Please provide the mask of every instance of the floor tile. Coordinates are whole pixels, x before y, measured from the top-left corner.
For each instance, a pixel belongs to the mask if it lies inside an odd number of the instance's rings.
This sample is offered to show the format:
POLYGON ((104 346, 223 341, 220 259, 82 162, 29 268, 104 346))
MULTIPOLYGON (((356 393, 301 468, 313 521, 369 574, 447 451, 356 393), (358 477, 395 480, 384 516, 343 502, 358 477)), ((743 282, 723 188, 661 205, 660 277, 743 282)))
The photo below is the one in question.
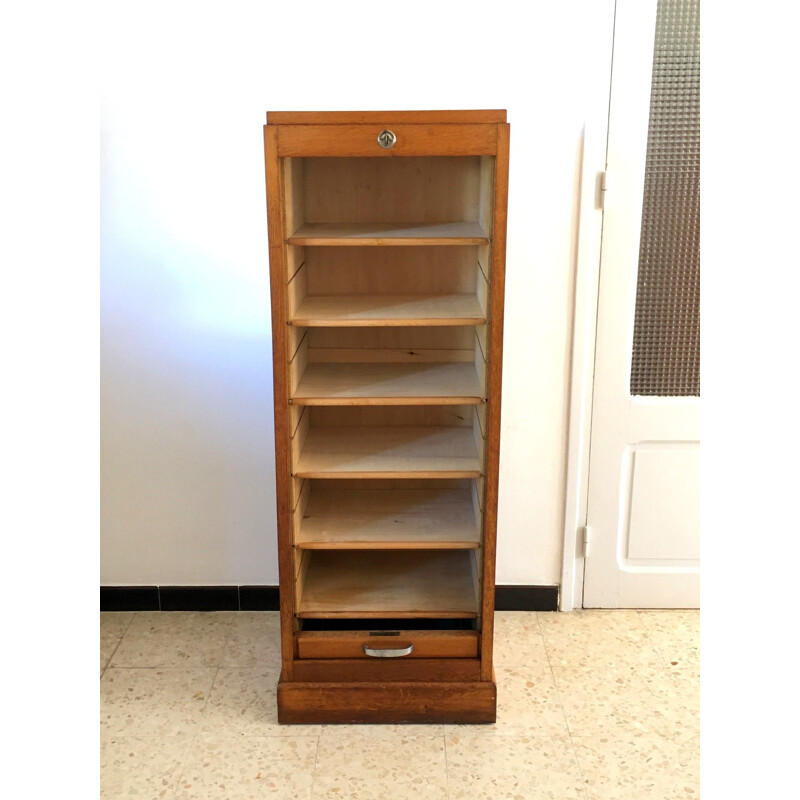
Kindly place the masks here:
POLYGON ((321 725, 280 725, 277 718, 277 687, 279 668, 260 667, 254 668, 226 668, 220 667, 217 673, 202 720, 202 730, 207 733, 223 731, 244 736, 317 736, 321 729, 321 725))
POLYGON ((573 737, 573 741, 590 800, 671 800, 700 797, 699 737, 668 737, 643 734, 629 738, 608 736, 592 737, 573 737))
POLYGON ((654 645, 660 654, 666 666, 681 668, 682 667, 699 667, 700 651, 700 612, 696 610, 650 610, 638 612, 643 625, 654 645))
POLYGON ((677 725, 682 728, 680 720, 681 704, 677 702, 670 703, 670 677, 665 668, 644 665, 637 667, 595 668, 553 668, 554 676, 571 735, 628 734, 646 731, 667 733, 677 725))
POLYGON ((374 739, 381 739, 399 736, 437 736, 441 737, 444 733, 444 725, 440 724, 322 724, 320 732, 320 737, 327 739, 355 736, 364 736, 374 739))
POLYGON ((110 800, 120 800, 124 798, 171 798, 175 796, 179 772, 187 755, 193 736, 185 735, 141 738, 128 736, 101 737, 100 756, 100 797, 110 800))
POLYGON ((519 735, 550 737, 568 734, 564 713, 550 668, 529 669, 496 667, 495 672, 497 687, 497 719, 494 725, 445 725, 445 734, 477 735, 484 736, 519 735))
POLYGON ((619 610, 598 610, 561 613, 538 614, 539 620, 550 663, 553 667, 575 667, 579 666, 612 667, 643 664, 663 666, 663 659, 637 611, 619 610))
POLYGON ((639 610, 631 609, 579 609, 569 612, 538 612, 537 616, 542 632, 561 630, 570 631, 592 630, 596 632, 605 630, 610 631, 624 630, 643 631, 639 610))
POLYGON ((700 688, 699 669, 695 670, 682 669, 678 671, 667 670, 663 680, 653 686, 656 703, 656 710, 651 725, 651 729, 667 736, 679 734, 688 735, 700 735, 700 688))
POLYGON ((584 611, 568 613, 499 612, 495 628, 495 673, 498 686, 498 720, 494 725, 278 725, 276 691, 280 667, 277 612, 126 612, 101 614, 101 798, 232 799, 264 797, 378 799, 390 794, 392 799, 519 800, 586 798, 590 800, 696 798, 699 794, 700 680, 699 669, 699 613, 690 611, 584 611))
POLYGON ((233 623, 233 617, 238 612, 138 612, 131 623, 110 663, 111 667, 173 667, 218 666, 233 623))
POLYGON ((494 631, 494 662, 496 666, 511 667, 544 668, 549 666, 548 657, 536 612, 496 612, 494 631))
POLYGON ((100 612, 100 657, 101 673, 107 666, 113 654, 134 617, 136 612, 100 612))
POLYGON ((222 667, 235 667, 280 666, 281 659, 279 612, 240 612, 235 615, 221 661, 222 667))
POLYGON ((447 783, 444 741, 441 736, 406 735, 401 732, 396 734, 372 737, 362 735, 320 736, 312 800, 379 800, 384 797, 393 800, 447 800, 447 783))
POLYGON ((101 636, 117 637, 121 638, 131 623, 137 612, 100 612, 100 632, 101 636))
POLYGON ((180 777, 176 797, 182 800, 249 800, 257 798, 272 798, 276 800, 310 800, 317 747, 316 737, 244 737, 223 735, 198 735, 180 777))
POLYGON ((584 784, 570 738, 566 736, 543 738, 528 736, 486 737, 463 736, 455 733, 445 737, 450 800, 560 800, 581 799, 585 797, 584 784))
POLYGON ((101 732, 106 736, 120 735, 139 736, 170 736, 194 733, 202 716, 216 672, 215 668, 169 669, 119 669, 109 666, 101 679, 100 692, 101 732))

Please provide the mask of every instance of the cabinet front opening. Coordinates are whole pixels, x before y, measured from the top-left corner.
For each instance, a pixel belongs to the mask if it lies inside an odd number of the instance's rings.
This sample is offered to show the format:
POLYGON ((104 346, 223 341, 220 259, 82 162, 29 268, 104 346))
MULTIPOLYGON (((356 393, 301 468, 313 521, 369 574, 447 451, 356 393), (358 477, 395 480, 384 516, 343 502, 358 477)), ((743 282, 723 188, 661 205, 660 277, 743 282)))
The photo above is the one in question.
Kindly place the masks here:
POLYGON ((294 268, 288 282, 289 322, 295 325, 325 327, 350 326, 455 325, 478 324, 486 322, 490 262, 488 245, 440 247, 421 246, 374 248, 345 246, 339 247, 289 247, 294 268))
POLYGON ((302 618, 334 619, 373 618, 399 619, 408 618, 475 619, 478 615, 474 551, 428 551, 387 550, 351 551, 317 550, 303 553, 297 577, 297 615, 302 618))
POLYGON ((491 217, 494 158, 489 156, 450 157, 354 158, 284 158, 283 177, 286 205, 289 210, 287 236, 305 244, 322 244, 322 240, 340 237, 389 239, 387 243, 403 244, 400 240, 409 238, 454 240, 459 238, 473 240, 476 244, 488 239, 491 217))
POLYGON ((294 543, 297 548, 310 550, 407 549, 476 549, 481 545, 482 517, 481 487, 476 479, 448 480, 322 480, 310 479, 303 482, 293 514, 294 543))
POLYGON ((485 404, 464 406, 439 405, 431 406, 293 406, 292 411, 292 434, 291 445, 293 477, 326 479, 453 478, 478 478, 483 477, 486 427, 485 404))

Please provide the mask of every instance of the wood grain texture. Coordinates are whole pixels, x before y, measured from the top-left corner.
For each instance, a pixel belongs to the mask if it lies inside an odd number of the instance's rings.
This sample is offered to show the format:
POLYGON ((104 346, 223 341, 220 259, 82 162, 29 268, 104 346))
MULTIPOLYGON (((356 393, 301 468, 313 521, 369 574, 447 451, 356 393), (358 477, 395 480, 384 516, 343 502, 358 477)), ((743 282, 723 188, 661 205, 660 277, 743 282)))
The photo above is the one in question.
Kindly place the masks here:
POLYGON ((344 681, 348 682, 397 681, 480 681, 480 663, 479 659, 457 658, 427 659, 406 660, 401 658, 391 659, 368 658, 366 659, 328 659, 316 660, 310 659, 298 660, 294 666, 294 679, 300 681, 344 681))
POLYGON ((400 490, 330 489, 323 484, 315 483, 299 524, 296 547, 311 549, 466 549, 478 547, 480 532, 475 516, 471 489, 452 488, 400 490))
POLYGON ((274 128, 264 126, 265 162, 270 269, 270 283, 273 341, 273 386, 275 441, 276 490, 282 667, 287 678, 291 679, 294 656, 294 564, 292 548, 291 465, 289 403, 286 326, 286 261, 284 203, 280 163, 277 156, 277 142, 274 128))
POLYGON ((397 136, 394 146, 389 149, 382 148, 378 143, 378 137, 386 125, 369 123, 358 125, 339 124, 334 129, 327 125, 278 125, 278 156, 283 157, 371 157, 383 159, 422 156, 434 156, 441 157, 494 155, 497 146, 495 126, 490 124, 452 124, 446 125, 392 123, 391 131, 397 136))
POLYGON ((459 221, 479 221, 481 202, 481 158, 476 156, 458 156, 442 157, 421 156, 404 158, 345 157, 341 158, 305 158, 303 171, 304 223, 366 223, 383 225, 388 222, 402 224, 435 224, 459 221))
POLYGON ((291 318, 291 324, 311 327, 438 326, 453 326, 479 324, 485 322, 486 316, 477 294, 450 294, 446 295, 345 295, 305 296, 291 318))
POLYGON ((408 682, 349 683, 345 682, 289 682, 281 679, 278 686, 278 719, 280 723, 294 724, 333 723, 439 723, 450 724, 491 723, 496 721, 497 690, 494 681, 408 682))
POLYGON ((367 427, 311 428, 294 470, 295 477, 324 478, 430 477, 453 478, 478 477, 482 472, 472 431, 465 428, 430 426, 367 427))
MULTIPOLYGON (((396 347, 390 348, 372 348, 369 341, 363 341, 363 347, 356 348, 317 347, 309 348, 308 363, 418 363, 475 363, 475 354, 473 349, 425 349, 396 347)), ((317 344, 317 337, 311 337, 311 341, 317 344)), ((375 328, 358 330, 368 330, 374 332, 375 328)), ((338 333, 343 329, 335 329, 338 333)))
POLYGON ((461 349, 473 350, 476 330, 485 326, 434 326, 430 327, 416 326, 377 326, 370 328, 362 328, 340 327, 321 330, 313 328, 307 329, 310 347, 319 349, 332 348, 358 348, 369 349, 376 348, 422 350, 438 349, 442 350, 461 349))
POLYGON ((363 362, 359 363, 311 363, 307 365, 292 396, 292 403, 303 405, 462 405, 484 402, 484 390, 474 363, 396 363, 363 362))
MULTIPOLYGON (((307 295, 307 281, 308 271, 303 263, 291 277, 290 275, 287 286, 287 296, 288 320, 292 319, 296 310, 299 305, 307 295)), ((297 248, 291 247, 286 249, 292 252, 298 250, 304 250, 304 248, 297 248)))
POLYGON ((490 324, 489 328, 488 391, 489 399, 487 411, 486 440, 483 557, 482 570, 482 598, 481 679, 490 680, 493 674, 493 640, 495 593, 495 573, 500 437, 505 268, 509 161, 509 126, 501 123, 498 127, 498 151, 495 163, 495 187, 493 209, 490 324))
POLYGON ((313 427, 333 427, 352 426, 405 428, 409 426, 426 428, 428 433, 435 433, 429 427, 462 428, 471 428, 476 410, 482 406, 470 405, 468 406, 336 406, 306 407, 313 422, 313 427))
POLYGON ((304 253, 308 271, 308 294, 314 296, 371 296, 391 295, 438 296, 454 294, 476 295, 476 263, 480 257, 481 246, 401 247, 379 248, 372 247, 290 248, 304 253))
MULTIPOLYGON (((309 551, 295 550, 293 552, 295 571, 294 594, 295 605, 295 609, 299 608, 300 597, 303 595, 303 589, 311 561, 309 551)), ((297 626, 293 626, 296 630, 297 626)))
MULTIPOLYGON (((358 350, 368 355, 370 351, 383 350, 405 350, 411 355, 421 352, 449 351, 464 350, 470 351, 470 359, 445 357, 427 360, 447 361, 462 360, 472 360, 472 352, 475 346, 476 331, 485 328, 485 324, 475 326, 378 326, 366 328, 358 327, 300 328, 307 333, 309 348, 318 355, 324 353, 343 349, 358 350)), ((335 360, 324 358, 309 358, 310 361, 335 360)), ((381 357, 367 360, 394 360, 381 357)), ((353 361, 362 361, 368 359, 356 358, 353 361)))
POLYGON ((427 617, 450 618, 473 618, 477 612, 471 579, 469 551, 460 550, 440 551, 346 551, 317 550, 308 552, 310 563, 298 609, 299 617, 328 619, 345 618, 408 618, 427 617))
POLYGON ((427 246, 472 245, 481 244, 489 241, 489 236, 479 223, 471 221, 442 223, 306 223, 288 237, 289 245, 320 246, 427 246))
POLYGON ((358 124, 418 123, 439 124, 473 124, 506 122, 507 112, 504 108, 490 110, 436 110, 424 111, 420 110, 394 111, 279 111, 267 112, 267 124, 309 125, 358 124))
MULTIPOLYGON (((291 438, 290 446, 291 460, 292 465, 296 464, 302 451, 306 441, 310 427, 310 419, 311 415, 309 413, 301 414, 298 424, 291 438)), ((292 415, 296 409, 292 405, 292 415)))
POLYGON ((477 659, 479 634, 475 631, 404 631, 398 636, 386 637, 372 636, 369 631, 355 632, 300 632, 296 633, 298 658, 321 659, 368 659, 363 649, 364 644, 374 647, 399 647, 406 644, 413 644, 414 648, 411 654, 398 660, 441 658, 462 658, 477 659))
MULTIPOLYGON (((304 222, 304 169, 305 163, 303 159, 284 158, 279 160, 282 167, 282 183, 281 187, 282 195, 283 230, 293 231, 304 222)), ((296 265, 290 259, 288 273, 290 277, 294 273, 296 265)))

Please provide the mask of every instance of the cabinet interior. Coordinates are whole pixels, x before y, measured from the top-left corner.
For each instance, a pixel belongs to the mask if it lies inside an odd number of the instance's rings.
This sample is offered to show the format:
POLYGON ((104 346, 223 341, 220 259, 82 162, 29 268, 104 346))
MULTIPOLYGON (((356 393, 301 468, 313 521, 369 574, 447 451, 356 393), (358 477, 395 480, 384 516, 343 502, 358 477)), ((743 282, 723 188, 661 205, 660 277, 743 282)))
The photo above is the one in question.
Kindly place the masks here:
POLYGON ((466 620, 470 628, 480 628, 481 566, 491 264, 490 240, 493 157, 345 158, 284 158, 282 169, 286 234, 288 351, 292 476, 292 533, 294 546, 296 630, 313 630, 313 620, 339 620, 343 625, 376 619, 427 621, 432 626, 466 620))
POLYGON ((418 156, 398 158, 344 157, 284 158, 285 203, 289 214, 287 232, 290 238, 298 233, 304 225, 381 225, 385 224, 426 225, 476 223, 485 231, 490 230, 493 156, 457 156, 441 157, 418 156))

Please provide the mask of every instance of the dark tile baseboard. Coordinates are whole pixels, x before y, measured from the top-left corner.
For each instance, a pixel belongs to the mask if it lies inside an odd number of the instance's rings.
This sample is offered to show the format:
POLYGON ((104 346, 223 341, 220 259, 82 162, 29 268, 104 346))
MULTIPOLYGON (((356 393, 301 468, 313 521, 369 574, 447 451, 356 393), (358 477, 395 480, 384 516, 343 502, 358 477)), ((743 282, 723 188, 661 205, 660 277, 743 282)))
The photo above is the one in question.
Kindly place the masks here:
POLYGON ((557 585, 497 585, 495 589, 495 606, 497 611, 558 611, 559 588, 557 585))
POLYGON ((233 611, 240 610, 239 601, 239 586, 164 586, 159 588, 160 610, 165 611, 233 611))
POLYGON ((139 611, 160 610, 159 593, 159 586, 100 586, 100 611, 139 611))
MULTIPOLYGON (((277 611, 279 607, 278 586, 102 586, 100 590, 100 611, 175 611, 179 610, 208 611, 237 610, 248 611, 277 611)), ((556 611, 558 607, 558 586, 515 585, 517 586, 496 586, 496 611, 556 611)))
POLYGON ((239 586, 240 610, 262 611, 268 611, 279 610, 279 591, 277 586, 239 586))

